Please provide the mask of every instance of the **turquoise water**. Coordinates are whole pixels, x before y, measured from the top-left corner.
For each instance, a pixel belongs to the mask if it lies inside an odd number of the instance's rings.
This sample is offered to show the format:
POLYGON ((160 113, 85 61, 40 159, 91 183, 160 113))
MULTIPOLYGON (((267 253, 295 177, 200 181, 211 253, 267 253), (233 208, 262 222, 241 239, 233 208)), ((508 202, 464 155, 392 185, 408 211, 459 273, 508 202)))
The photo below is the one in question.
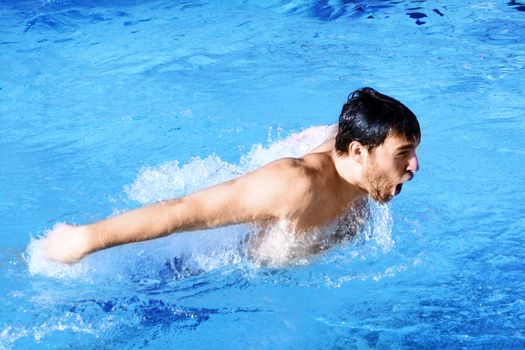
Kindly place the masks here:
POLYGON ((0 1, 0 349, 127 348, 382 349, 517 349, 525 347, 525 169, 524 69, 525 63, 525 2, 513 1, 238 1, 218 2, 176 1, 0 1), (65 267, 46 262, 31 250, 31 242, 58 222, 85 223, 156 200, 182 194, 234 176, 282 155, 299 154, 323 136, 297 142, 292 136, 306 127, 334 123, 349 91, 369 85, 404 102, 418 115, 424 136, 419 151, 421 172, 388 207, 373 206, 374 217, 368 228, 354 240, 307 261, 280 268, 261 268, 239 255, 237 243, 251 228, 242 226, 175 236, 97 253, 76 266, 65 267))

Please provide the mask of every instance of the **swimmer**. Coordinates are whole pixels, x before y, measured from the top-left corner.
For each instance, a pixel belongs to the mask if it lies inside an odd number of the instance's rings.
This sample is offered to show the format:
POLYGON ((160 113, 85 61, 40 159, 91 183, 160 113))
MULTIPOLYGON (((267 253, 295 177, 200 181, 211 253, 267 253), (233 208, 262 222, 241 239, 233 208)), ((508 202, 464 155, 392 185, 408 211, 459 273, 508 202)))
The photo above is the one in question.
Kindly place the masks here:
MULTIPOLYGON (((94 252, 123 244, 156 239, 176 232, 199 230, 241 223, 252 223, 263 229, 285 222, 295 239, 307 239, 318 228, 331 223, 350 209, 359 207, 367 197, 385 203, 400 193, 405 182, 411 180, 419 167, 416 151, 421 137, 419 124, 415 115, 403 104, 370 88, 362 88, 351 93, 341 112, 338 125, 334 127, 334 132, 325 142, 301 158, 285 158, 277 160, 237 178, 177 199, 166 200, 140 208, 94 223, 80 226, 58 224, 42 241, 43 254, 49 259, 66 263, 73 263, 94 252)), ((269 245, 255 242, 251 250, 255 256, 261 246, 274 247, 265 251, 264 255, 277 254, 279 241, 269 245)), ((311 239, 312 245, 319 243, 311 239)))

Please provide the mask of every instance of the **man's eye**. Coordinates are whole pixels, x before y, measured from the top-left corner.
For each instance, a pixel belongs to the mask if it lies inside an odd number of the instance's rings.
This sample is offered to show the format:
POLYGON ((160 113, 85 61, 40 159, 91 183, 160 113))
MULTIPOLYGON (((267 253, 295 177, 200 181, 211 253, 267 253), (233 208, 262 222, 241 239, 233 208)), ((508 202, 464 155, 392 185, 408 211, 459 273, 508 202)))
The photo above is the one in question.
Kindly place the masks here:
POLYGON ((402 158, 400 157, 407 157, 411 156, 411 155, 413 151, 412 149, 407 149, 399 151, 398 156, 398 157, 402 158))

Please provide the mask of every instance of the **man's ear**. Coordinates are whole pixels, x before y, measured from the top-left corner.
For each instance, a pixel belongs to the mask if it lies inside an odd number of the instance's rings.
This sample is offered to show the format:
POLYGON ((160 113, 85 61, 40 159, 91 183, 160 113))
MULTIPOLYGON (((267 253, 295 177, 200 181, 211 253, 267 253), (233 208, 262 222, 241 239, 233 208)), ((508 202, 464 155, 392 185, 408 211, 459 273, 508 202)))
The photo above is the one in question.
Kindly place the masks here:
POLYGON ((354 160, 360 164, 363 164, 366 160, 368 156, 368 151, 366 147, 359 142, 357 141, 353 141, 349 144, 348 149, 348 153, 354 160))

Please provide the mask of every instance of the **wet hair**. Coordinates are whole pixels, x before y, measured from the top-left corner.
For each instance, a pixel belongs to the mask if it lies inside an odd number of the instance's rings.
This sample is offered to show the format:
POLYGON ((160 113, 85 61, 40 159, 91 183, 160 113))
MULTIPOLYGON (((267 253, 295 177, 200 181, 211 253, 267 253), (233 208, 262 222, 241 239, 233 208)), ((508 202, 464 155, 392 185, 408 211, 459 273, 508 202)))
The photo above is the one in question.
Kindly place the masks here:
POLYGON ((420 127, 416 117, 413 112, 400 102, 393 98, 380 93, 370 87, 365 87, 352 92, 348 97, 347 101, 343 106, 339 119, 338 130, 335 146, 338 153, 342 155, 348 154, 348 146, 353 141, 358 141, 370 150, 378 146, 384 142, 389 133, 403 137, 408 140, 412 141, 419 142, 421 137, 420 127))

